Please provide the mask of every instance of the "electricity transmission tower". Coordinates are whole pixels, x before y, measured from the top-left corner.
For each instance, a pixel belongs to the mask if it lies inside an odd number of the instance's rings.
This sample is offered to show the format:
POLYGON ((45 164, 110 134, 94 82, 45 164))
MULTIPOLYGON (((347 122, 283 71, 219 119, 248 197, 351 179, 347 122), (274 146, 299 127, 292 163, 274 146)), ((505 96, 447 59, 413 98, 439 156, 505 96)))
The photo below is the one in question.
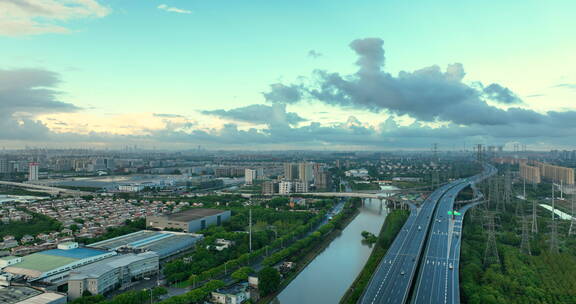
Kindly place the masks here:
POLYGON ((555 206, 554 189, 554 185, 552 182, 552 220, 550 224, 551 229, 550 230, 550 237, 549 242, 550 247, 549 249, 551 254, 557 254, 559 251, 558 237, 557 228, 557 223, 555 219, 555 206))
POLYGON ((521 243, 520 248, 523 253, 529 255, 531 255, 530 239, 528 228, 529 220, 528 218, 523 216, 521 220, 521 228, 522 232, 521 237, 521 243))
POLYGON ((495 212, 486 212, 485 216, 485 220, 488 236, 484 256, 484 264, 486 265, 495 264, 499 264, 500 262, 499 258, 497 245, 496 241, 495 220, 495 212))
POLYGON ((505 173, 504 182, 504 201, 503 210, 505 210, 507 206, 511 205, 512 193, 512 184, 511 173, 509 169, 510 168, 508 168, 505 173))
POLYGON ((557 221, 553 220, 550 224, 551 225, 550 240, 549 238, 550 246, 550 253, 557 254, 559 253, 558 232, 557 234, 557 221))
POLYGON ((536 201, 533 201, 532 208, 532 223, 531 232, 534 233, 538 233, 538 229, 537 214, 537 205, 536 201))
POLYGON ((433 172, 432 173, 432 184, 434 189, 438 187, 440 182, 439 178, 439 174, 438 169, 435 168, 433 172))

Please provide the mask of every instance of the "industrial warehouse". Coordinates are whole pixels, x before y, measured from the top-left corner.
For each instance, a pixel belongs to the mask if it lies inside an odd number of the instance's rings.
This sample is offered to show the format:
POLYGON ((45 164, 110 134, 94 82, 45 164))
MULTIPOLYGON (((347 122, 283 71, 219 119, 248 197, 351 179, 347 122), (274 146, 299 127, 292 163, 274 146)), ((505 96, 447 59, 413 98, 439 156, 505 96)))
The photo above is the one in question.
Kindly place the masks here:
POLYGON ((65 280, 68 276, 69 272, 73 269, 111 257, 117 254, 116 252, 87 248, 79 248, 78 243, 70 242, 58 244, 58 249, 54 249, 43 251, 20 257, 5 257, 0 259, 0 267, 2 271, 10 275, 14 278, 21 278, 29 282, 36 281, 57 285, 66 282, 65 280))
POLYGON ((102 294, 118 287, 123 288, 135 280, 138 280, 150 275, 155 274, 159 271, 159 259, 157 254, 153 252, 146 252, 138 254, 132 254, 120 255, 104 260, 100 262, 84 266, 72 272, 68 281, 68 298, 71 300, 81 297, 86 290, 93 294, 102 294))
POLYGON ((81 247, 75 242, 67 242, 59 244, 57 248, 34 253, 22 257, 10 256, 0 258, 0 285, 8 285, 8 287, 0 287, 0 304, 24 304, 30 298, 42 299, 39 303, 52 303, 60 303, 62 296, 66 302, 66 297, 59 294, 41 291, 31 288, 17 288, 9 285, 16 282, 53 287, 54 291, 58 286, 68 287, 68 299, 72 300, 81 296, 87 291, 93 294, 103 294, 119 288, 124 288, 134 282, 159 273, 160 261, 193 248, 197 241, 202 239, 204 235, 180 232, 156 231, 143 230, 92 244, 86 247, 81 247), (13 298, 9 301, 9 292, 21 294, 21 297, 13 298))
POLYGON ((146 220, 148 227, 161 230, 168 229, 177 229, 186 232, 196 232, 206 228, 209 226, 215 225, 219 226, 225 221, 229 220, 231 213, 229 210, 223 210, 204 208, 195 208, 172 214, 157 216, 147 216, 146 220))
POLYGON ((92 248, 103 250, 115 251, 123 253, 135 252, 135 253, 148 251, 156 253, 161 260, 192 248, 197 241, 204 237, 200 234, 193 234, 177 232, 143 230, 114 238, 88 245, 92 248))

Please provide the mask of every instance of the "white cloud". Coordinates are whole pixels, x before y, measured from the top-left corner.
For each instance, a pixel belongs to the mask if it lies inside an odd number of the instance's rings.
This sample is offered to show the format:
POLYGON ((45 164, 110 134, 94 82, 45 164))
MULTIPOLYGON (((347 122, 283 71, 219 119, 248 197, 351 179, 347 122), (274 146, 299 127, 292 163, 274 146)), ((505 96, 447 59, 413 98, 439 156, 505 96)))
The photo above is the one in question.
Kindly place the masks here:
POLYGON ((88 18, 100 18, 109 14, 110 9, 102 5, 96 0, 0 0, 0 35, 9 36, 33 35, 47 33, 65 33, 70 30, 59 23, 61 23, 75 19, 88 18))
POLYGON ((165 4, 162 4, 158 6, 158 9, 164 10, 164 11, 177 13, 184 14, 191 14, 192 12, 192 11, 169 6, 165 4))

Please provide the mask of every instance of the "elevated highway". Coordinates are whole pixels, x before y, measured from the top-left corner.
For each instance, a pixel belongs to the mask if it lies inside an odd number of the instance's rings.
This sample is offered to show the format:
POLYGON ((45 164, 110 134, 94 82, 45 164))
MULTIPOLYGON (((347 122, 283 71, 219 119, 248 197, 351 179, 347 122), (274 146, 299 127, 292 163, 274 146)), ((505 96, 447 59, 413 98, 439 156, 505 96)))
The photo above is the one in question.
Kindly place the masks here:
POLYGON ((428 235, 428 241, 425 252, 420 262, 420 268, 417 281, 412 299, 412 304, 429 303, 460 303, 459 288, 459 268, 461 237, 463 219, 466 211, 477 203, 467 205, 460 209, 460 214, 451 216, 447 213, 454 209, 455 198, 461 190, 482 180, 496 173, 496 168, 486 165, 483 173, 463 180, 463 182, 449 190, 442 198, 434 215, 434 220, 428 235))
POLYGON ((455 181, 439 188, 430 195, 423 203, 420 208, 411 207, 412 211, 408 219, 388 250, 384 258, 380 262, 359 302, 363 304, 386 303, 404 303, 407 301, 420 256, 423 249, 432 215, 440 198, 451 188, 461 183, 461 181, 455 181))
MULTIPOLYGON (((418 294, 415 303, 449 303, 459 295, 455 293, 451 298, 441 297, 452 292, 445 286, 448 282, 447 273, 442 271, 449 269, 449 257, 455 258, 457 248, 459 256, 459 243, 450 241, 455 234, 448 235, 449 229, 461 231, 461 222, 449 224, 446 218, 448 211, 453 208, 454 200, 458 193, 467 186, 474 182, 481 180, 492 174, 492 168, 486 166, 484 172, 475 176, 454 181, 439 188, 430 195, 418 209, 412 208, 412 213, 388 250, 384 258, 380 262, 359 302, 363 304, 388 303, 406 303, 409 299, 413 283, 418 278, 418 286, 422 288, 418 294), (455 247, 449 254, 447 248, 455 247), (425 273, 424 275, 422 269, 425 265, 425 273), (420 268, 419 275, 415 273, 420 268), (444 273, 444 279, 439 278, 444 273), (445 252, 441 248, 446 248, 445 252)), ((457 271, 455 276, 456 282, 458 278, 457 271)))
POLYGON ((74 190, 61 188, 46 186, 23 183, 4 181, 0 181, 0 185, 5 185, 14 187, 18 187, 28 189, 32 191, 46 192, 52 195, 57 195, 59 194, 76 196, 89 195, 93 195, 94 193, 87 192, 83 191, 74 190))

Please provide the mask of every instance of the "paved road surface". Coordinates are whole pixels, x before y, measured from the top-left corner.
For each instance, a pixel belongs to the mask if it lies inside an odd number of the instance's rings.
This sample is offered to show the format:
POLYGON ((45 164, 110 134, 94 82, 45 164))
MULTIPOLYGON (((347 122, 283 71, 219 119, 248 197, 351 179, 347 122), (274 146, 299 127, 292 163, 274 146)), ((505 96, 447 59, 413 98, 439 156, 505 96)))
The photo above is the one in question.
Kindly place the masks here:
POLYGON ((429 232, 428 241, 424 255, 421 260, 420 268, 412 302, 415 304, 432 303, 460 303, 459 288, 459 264, 462 224, 463 217, 465 213, 472 205, 465 207, 460 211, 461 215, 452 217, 447 212, 453 210, 455 198, 460 191, 470 184, 478 182, 495 173, 495 168, 491 166, 486 166, 483 173, 469 178, 463 179, 460 184, 452 188, 441 198, 434 216, 432 227, 429 232))
POLYGON ((399 233, 388 250, 385 256, 378 266, 359 302, 368 304, 379 303, 405 303, 408 297, 411 285, 422 250, 432 216, 438 202, 445 192, 455 186, 460 184, 462 181, 456 181, 441 187, 432 193, 423 203, 418 210, 411 204, 411 214, 399 233))

